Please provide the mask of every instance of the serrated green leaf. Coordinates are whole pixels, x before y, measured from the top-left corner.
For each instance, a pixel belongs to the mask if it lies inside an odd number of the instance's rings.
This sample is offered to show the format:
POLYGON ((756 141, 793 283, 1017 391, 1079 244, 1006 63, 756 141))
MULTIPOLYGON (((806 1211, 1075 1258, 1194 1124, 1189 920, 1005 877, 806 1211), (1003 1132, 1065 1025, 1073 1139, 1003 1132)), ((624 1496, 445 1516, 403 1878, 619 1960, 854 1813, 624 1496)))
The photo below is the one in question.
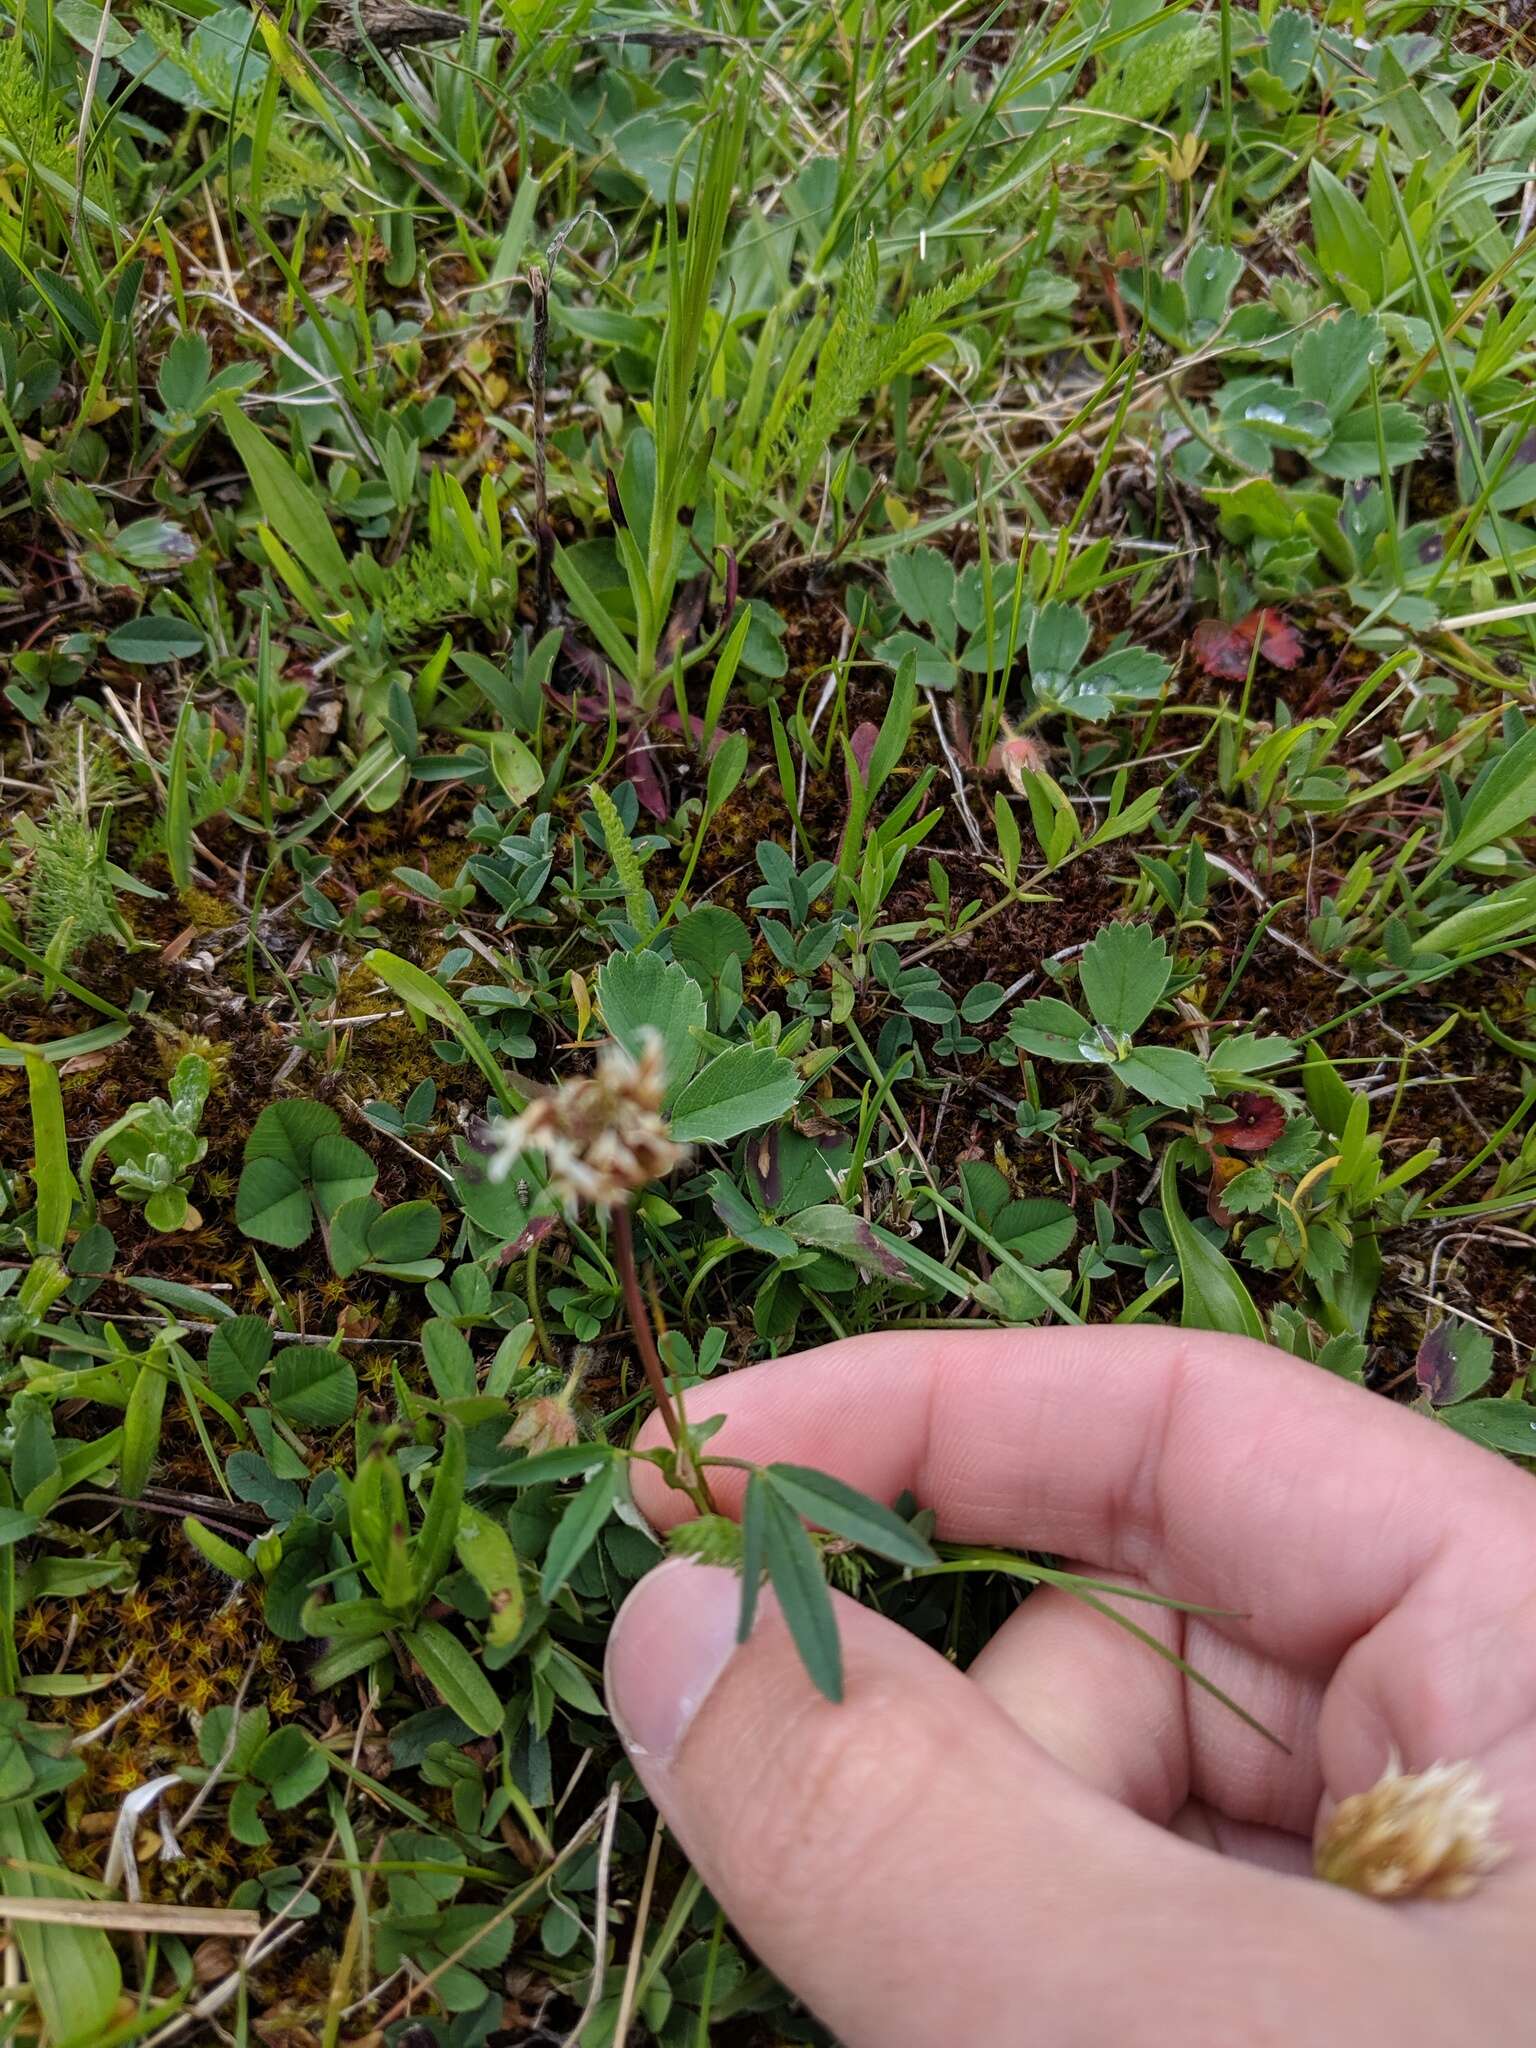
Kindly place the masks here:
POLYGON ((1026 641, 1026 647, 1031 679, 1037 691, 1050 698, 1055 698, 1067 684, 1086 650, 1092 631, 1087 615, 1076 605, 1053 601, 1040 607, 1032 617, 1026 641))
POLYGON ((696 1033, 705 1027, 706 997, 683 967, 648 951, 610 954, 596 976, 598 1002, 608 1031, 634 1058, 639 1056, 647 1030, 657 1032, 662 1042, 669 1099, 674 1099, 697 1067, 702 1047, 696 1033))
POLYGON ((1009 1034, 1013 1042, 1035 1056, 1072 1064, 1096 1063, 1083 1050, 1084 1043, 1094 1037, 1092 1024, 1068 1004, 1056 998, 1044 997, 1029 1000, 1015 1009, 1010 1017, 1009 1034))
POLYGON ((672 1135, 679 1143, 719 1144, 778 1119, 792 1107, 800 1092, 800 1078, 793 1064, 771 1049, 735 1045, 713 1058, 691 1079, 671 1106, 672 1135))
POLYGON ((1082 994, 1095 1020, 1116 1038, 1132 1038, 1161 999, 1173 971, 1166 943, 1148 925, 1116 923, 1103 928, 1084 950, 1080 968, 1082 994))
POLYGON ((1372 365, 1386 359, 1386 340, 1377 316, 1348 311, 1308 329, 1294 344, 1291 363, 1292 375, 1299 393, 1322 404, 1336 421, 1344 416, 1368 386, 1372 365))
POLYGON ((1196 1055, 1186 1050, 1156 1046, 1134 1047, 1114 1065, 1114 1072, 1125 1084, 1152 1101, 1170 1108, 1194 1108, 1204 1101, 1212 1091, 1205 1065, 1196 1055))
POLYGON ((271 1403, 282 1417, 300 1428, 333 1429, 351 1421, 356 1410, 358 1387, 354 1369, 335 1351, 319 1346, 296 1345, 280 1350, 273 1363, 269 1384, 271 1403))
POLYGON ((1499 1399, 1468 1400, 1439 1411, 1440 1420, 1484 1447, 1509 1455, 1536 1458, 1536 1410, 1522 1402, 1499 1399))
POLYGON ((1380 473, 1383 450, 1389 471, 1419 458, 1426 444, 1427 434, 1423 418, 1401 402, 1382 403, 1379 408, 1363 407, 1341 421, 1325 449, 1310 456, 1313 466, 1322 474, 1345 480, 1377 479, 1380 473))

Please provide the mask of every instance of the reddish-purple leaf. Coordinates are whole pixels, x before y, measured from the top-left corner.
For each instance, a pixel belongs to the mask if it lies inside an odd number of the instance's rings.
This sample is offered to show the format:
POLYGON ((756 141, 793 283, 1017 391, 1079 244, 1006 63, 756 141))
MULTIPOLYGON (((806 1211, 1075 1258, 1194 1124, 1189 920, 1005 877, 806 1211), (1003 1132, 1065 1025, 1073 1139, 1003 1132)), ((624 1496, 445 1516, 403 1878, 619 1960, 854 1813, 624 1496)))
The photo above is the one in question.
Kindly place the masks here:
POLYGON ((1416 1358, 1416 1374, 1419 1388, 1436 1408, 1468 1399, 1486 1384, 1492 1372, 1493 1345, 1488 1334, 1469 1322, 1447 1319, 1426 1330, 1416 1358))
POLYGON ((502 1256, 504 1263, 524 1255, 555 1228, 560 1219, 554 1214, 541 1214, 530 1219, 514 1241, 505 1248, 502 1256))
POLYGON ((902 1260, 879 1241, 870 1225, 861 1219, 855 1219, 851 1234, 850 1254, 861 1266, 890 1278, 899 1280, 909 1278, 908 1271, 902 1260))
POLYGON ((1236 623, 1213 619, 1201 621, 1196 627, 1190 645, 1197 664, 1209 676, 1242 682, 1248 675, 1256 639, 1263 659, 1284 670, 1294 669, 1301 660, 1303 651, 1299 635, 1284 615, 1266 608, 1252 612, 1236 623))
POLYGON ((860 776, 867 779, 870 764, 879 736, 879 728, 871 722, 865 721, 858 725, 850 736, 849 744, 857 764, 860 776))
POLYGON ((1275 1143, 1283 1133, 1286 1117, 1282 1105, 1272 1097, 1254 1091, 1233 1096, 1225 1105, 1234 1112, 1233 1121, 1211 1126, 1217 1142, 1226 1149, 1241 1153, 1259 1153, 1275 1143))
POLYGON ((762 1205, 770 1210, 776 1207, 782 1193, 781 1134, 779 1127, 773 1126, 765 1130, 748 1150, 748 1166, 762 1205))
POLYGON ((1299 633, 1283 614, 1266 609, 1251 616, 1245 625, 1254 621, 1261 621, 1260 650, 1265 659, 1275 666, 1288 671, 1295 668, 1304 656, 1299 633))
POLYGON ((646 732, 632 730, 627 741, 624 758, 625 773, 634 787, 641 806, 651 817, 662 819, 669 815, 669 797, 661 760, 646 732))

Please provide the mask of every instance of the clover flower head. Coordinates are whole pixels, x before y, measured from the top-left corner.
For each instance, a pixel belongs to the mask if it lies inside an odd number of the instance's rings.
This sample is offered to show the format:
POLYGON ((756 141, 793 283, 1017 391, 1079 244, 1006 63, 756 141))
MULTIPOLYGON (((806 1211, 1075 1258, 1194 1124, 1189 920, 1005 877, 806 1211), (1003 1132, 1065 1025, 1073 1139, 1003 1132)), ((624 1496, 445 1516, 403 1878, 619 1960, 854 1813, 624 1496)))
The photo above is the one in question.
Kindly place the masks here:
POLYGON ((549 1093, 535 1097, 517 1117, 493 1122, 487 1173, 491 1181, 505 1181, 525 1152, 536 1149, 546 1157, 548 1188, 567 1209, 623 1207, 635 1192, 671 1173, 688 1155, 688 1148, 674 1143, 661 1110, 665 1092, 665 1051, 658 1033, 643 1033, 638 1057, 615 1042, 602 1049, 594 1073, 569 1080, 549 1093))
POLYGON ((1449 1899, 1469 1894, 1509 1853, 1493 1832, 1500 1802, 1486 1790, 1480 1772, 1469 1762, 1437 1762, 1422 1772, 1404 1773, 1393 1755, 1382 1778, 1368 1790, 1340 1801, 1316 1847, 1315 1867, 1318 1877, 1379 1899, 1449 1899))

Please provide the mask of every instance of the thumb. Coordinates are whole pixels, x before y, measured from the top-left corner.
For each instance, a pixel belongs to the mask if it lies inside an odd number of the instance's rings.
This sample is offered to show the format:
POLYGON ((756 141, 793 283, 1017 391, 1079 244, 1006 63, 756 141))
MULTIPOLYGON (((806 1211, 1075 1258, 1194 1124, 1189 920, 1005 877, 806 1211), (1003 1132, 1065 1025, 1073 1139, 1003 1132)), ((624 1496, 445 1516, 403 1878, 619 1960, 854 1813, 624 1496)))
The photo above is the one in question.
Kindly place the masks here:
MULTIPOLYGON (((654 1570, 629 1596, 609 1642, 608 1703, 645 1788, 745 1941, 852 2048, 922 2048, 957 2039, 982 2048, 1028 2038, 1051 2045, 1293 2040, 1298 1983, 1324 1970, 1341 1932, 1368 1953, 1375 1945, 1340 1894, 1221 1860, 1151 1826, 1055 1765, 980 1688, 902 1629, 851 1601, 837 1599, 845 1672, 845 1702, 830 1705, 807 1680, 785 1625, 766 1590, 750 1641, 735 1645, 741 1582, 731 1572, 678 1560, 654 1570)), ((1371 2015, 1328 1973, 1329 2009, 1344 2028, 1371 2015)))

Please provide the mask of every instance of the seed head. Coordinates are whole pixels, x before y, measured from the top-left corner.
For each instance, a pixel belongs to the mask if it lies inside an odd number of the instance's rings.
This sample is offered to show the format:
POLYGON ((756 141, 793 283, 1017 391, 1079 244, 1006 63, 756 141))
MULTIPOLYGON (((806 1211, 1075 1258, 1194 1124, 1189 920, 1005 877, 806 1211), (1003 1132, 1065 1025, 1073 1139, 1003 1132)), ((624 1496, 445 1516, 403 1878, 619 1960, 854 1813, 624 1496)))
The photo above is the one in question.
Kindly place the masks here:
POLYGON ((1499 1800, 1485 1790, 1480 1772, 1473 1764, 1437 1762, 1420 1773, 1404 1773, 1395 1754, 1377 1785, 1340 1802, 1315 1849, 1315 1871, 1320 1878, 1379 1899, 1449 1899, 1469 1894, 1509 1853, 1493 1834, 1499 1800))
POLYGON ((493 1123, 488 1176, 492 1181, 505 1181, 525 1152, 539 1149, 546 1158, 549 1190, 569 1209, 587 1205, 605 1210, 623 1206, 633 1193, 668 1174, 687 1157, 687 1148, 674 1143, 660 1111, 665 1090, 664 1050, 658 1033, 645 1033, 638 1060, 615 1042, 605 1047, 591 1076, 578 1077, 531 1101, 518 1117, 493 1123))

